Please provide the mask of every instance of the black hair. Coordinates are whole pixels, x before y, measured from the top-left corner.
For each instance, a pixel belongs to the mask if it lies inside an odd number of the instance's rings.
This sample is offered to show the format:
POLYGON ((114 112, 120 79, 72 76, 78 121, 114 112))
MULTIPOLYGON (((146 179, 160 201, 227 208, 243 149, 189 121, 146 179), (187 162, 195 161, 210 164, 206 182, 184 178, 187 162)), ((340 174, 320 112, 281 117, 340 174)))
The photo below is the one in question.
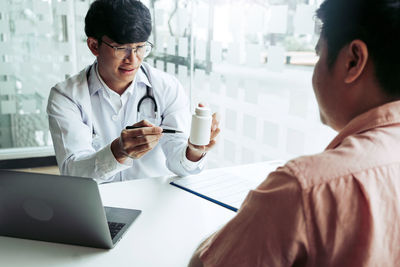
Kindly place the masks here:
POLYGON ((338 54, 341 49, 352 41, 356 39, 362 40, 367 46, 369 55, 374 65, 376 78, 381 86, 388 96, 399 98, 400 96, 400 0, 325 0, 317 11, 317 16, 322 22, 321 36, 326 40, 328 53, 328 64, 330 68, 334 65, 338 54))
POLYGON ((134 43, 147 41, 151 33, 152 28, 151 23, 151 16, 148 8, 139 1, 135 0, 95 0, 90 6, 85 18, 85 32, 88 37, 92 37, 96 39, 101 43, 101 39, 103 36, 107 36, 119 44, 134 43))

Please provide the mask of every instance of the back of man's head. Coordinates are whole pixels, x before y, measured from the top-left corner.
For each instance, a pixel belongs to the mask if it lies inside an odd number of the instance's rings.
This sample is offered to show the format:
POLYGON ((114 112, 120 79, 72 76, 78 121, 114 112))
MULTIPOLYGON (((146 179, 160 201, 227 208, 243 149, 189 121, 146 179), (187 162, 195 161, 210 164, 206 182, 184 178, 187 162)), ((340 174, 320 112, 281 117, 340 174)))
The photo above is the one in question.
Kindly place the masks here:
POLYGON ((147 41, 151 33, 152 28, 151 23, 151 16, 149 10, 140 1, 134 0, 96 0, 91 5, 85 18, 85 32, 88 37, 92 37, 101 42, 101 38, 106 35, 114 41, 121 44, 142 42, 147 41))
POLYGON ((386 94, 391 97, 400 98, 400 0, 325 0, 317 11, 317 17, 323 22, 321 37, 325 39, 327 43, 329 68, 333 66, 340 50, 347 44, 349 44, 352 40, 359 39, 366 43, 368 50, 369 56, 373 63, 377 80, 386 94))

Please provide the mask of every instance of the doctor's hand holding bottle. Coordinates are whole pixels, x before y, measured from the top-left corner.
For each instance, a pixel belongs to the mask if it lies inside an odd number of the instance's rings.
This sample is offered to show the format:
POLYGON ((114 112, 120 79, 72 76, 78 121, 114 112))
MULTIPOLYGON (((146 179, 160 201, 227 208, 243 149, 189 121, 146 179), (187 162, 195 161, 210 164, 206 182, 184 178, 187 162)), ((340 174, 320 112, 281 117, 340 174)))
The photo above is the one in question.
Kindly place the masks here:
POLYGON ((210 111, 203 103, 199 103, 195 113, 192 118, 191 135, 188 141, 188 147, 186 151, 186 155, 187 159, 194 162, 198 161, 210 150, 214 147, 217 141, 217 137, 220 132, 219 125, 219 117, 218 113, 215 113, 210 116, 210 111), (208 133, 203 131, 210 131, 208 140, 208 133), (207 118, 209 116, 212 118, 207 118), (211 120, 211 123, 208 121, 211 120))

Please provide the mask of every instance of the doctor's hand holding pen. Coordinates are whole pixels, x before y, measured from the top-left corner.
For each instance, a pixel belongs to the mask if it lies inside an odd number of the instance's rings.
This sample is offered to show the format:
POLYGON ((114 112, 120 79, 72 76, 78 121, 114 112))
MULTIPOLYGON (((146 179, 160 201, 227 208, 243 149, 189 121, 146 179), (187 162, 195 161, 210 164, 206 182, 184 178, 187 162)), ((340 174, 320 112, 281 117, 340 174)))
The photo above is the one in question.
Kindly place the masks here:
MULTIPOLYGON (((210 139, 208 145, 195 145, 190 142, 190 140, 188 140, 188 147, 186 151, 186 156, 189 160, 194 162, 198 161, 209 151, 214 147, 217 142, 217 137, 220 132, 219 123, 219 114, 217 113, 213 113, 212 116, 211 130, 210 139)), ((198 106, 201 107, 205 107, 205 105, 199 102, 198 106)))
MULTIPOLYGON (((160 127, 156 126, 145 120, 143 120, 131 126, 127 126, 125 130, 122 131, 120 137, 114 140, 111 145, 111 149, 116 159, 122 164, 128 157, 131 158, 136 159, 140 158, 153 149, 157 144, 164 133, 181 133, 181 131, 168 129, 163 129, 160 127)), ((193 145, 188 139, 188 146, 186 150, 186 155, 187 159, 194 162, 198 161, 210 150, 215 146, 217 137, 220 132, 218 114, 214 113, 212 117, 210 140, 207 145, 193 145)), ((204 107, 204 104, 199 104, 199 107, 204 107)))
POLYGON ((122 131, 120 137, 114 140, 111 145, 111 149, 113 153, 115 158, 122 164, 128 157, 131 158, 136 159, 140 158, 150 151, 156 146, 163 134, 163 132, 168 132, 160 127, 156 126, 145 120, 141 120, 143 121, 138 122, 122 131))

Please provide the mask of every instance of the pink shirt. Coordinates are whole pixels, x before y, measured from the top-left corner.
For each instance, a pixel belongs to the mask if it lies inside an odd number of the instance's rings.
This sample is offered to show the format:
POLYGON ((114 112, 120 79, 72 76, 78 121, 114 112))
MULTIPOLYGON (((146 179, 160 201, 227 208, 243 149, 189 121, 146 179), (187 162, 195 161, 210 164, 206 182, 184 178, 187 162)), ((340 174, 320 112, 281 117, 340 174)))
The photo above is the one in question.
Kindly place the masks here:
POLYGON ((355 118, 336 136, 323 153, 310 156, 305 156, 292 160, 271 174, 257 189, 250 192, 237 215, 208 241, 202 246, 200 257, 205 266, 239 266, 243 267, 274 266, 400 266, 400 101, 395 101, 371 110, 355 118))

